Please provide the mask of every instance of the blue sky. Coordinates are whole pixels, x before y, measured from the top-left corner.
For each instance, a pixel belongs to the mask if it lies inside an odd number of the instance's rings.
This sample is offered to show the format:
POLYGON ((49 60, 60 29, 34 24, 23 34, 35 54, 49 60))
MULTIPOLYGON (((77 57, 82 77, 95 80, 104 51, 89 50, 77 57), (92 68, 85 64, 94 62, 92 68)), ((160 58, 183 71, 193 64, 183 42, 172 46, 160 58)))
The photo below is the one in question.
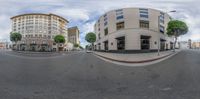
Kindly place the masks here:
POLYGON ((196 0, 0 0, 0 39, 5 39, 9 40, 9 34, 11 30, 11 24, 10 17, 20 14, 27 13, 52 13, 57 14, 65 18, 70 21, 69 26, 67 27, 77 26, 79 27, 81 34, 80 33, 81 42, 82 46, 87 44, 84 38, 87 32, 93 31, 93 26, 96 20, 103 14, 109 11, 110 10, 129 7, 142 7, 153 8, 167 12, 172 10, 176 10, 178 12, 174 13, 168 13, 175 19, 177 19, 185 21, 188 25, 189 26, 189 30, 188 34, 185 35, 180 37, 180 40, 187 40, 190 38, 193 40, 199 40, 200 42, 200 6, 199 8, 200 1, 196 0))

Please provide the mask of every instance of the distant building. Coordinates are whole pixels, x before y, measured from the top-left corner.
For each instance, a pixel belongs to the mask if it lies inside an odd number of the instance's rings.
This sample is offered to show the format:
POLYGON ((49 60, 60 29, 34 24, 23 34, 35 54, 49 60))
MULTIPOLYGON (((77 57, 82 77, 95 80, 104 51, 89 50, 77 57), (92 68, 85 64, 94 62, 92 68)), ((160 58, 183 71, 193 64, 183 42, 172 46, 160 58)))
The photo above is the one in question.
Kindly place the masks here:
POLYGON ((196 49, 200 49, 200 42, 192 42, 192 48, 196 49))
POLYGON ((178 41, 180 49, 189 49, 190 47, 189 46, 189 42, 187 41, 180 41, 179 43, 178 41))
POLYGON ((0 42, 0 49, 2 49, 6 48, 6 44, 4 42, 0 42))
POLYGON ((79 38, 80 33, 78 27, 76 26, 74 27, 68 28, 68 41, 73 44, 80 44, 80 38, 79 40, 80 36, 79 38))
POLYGON ((9 42, 4 41, 0 41, 0 49, 7 49, 11 47, 8 45, 10 45, 9 42))

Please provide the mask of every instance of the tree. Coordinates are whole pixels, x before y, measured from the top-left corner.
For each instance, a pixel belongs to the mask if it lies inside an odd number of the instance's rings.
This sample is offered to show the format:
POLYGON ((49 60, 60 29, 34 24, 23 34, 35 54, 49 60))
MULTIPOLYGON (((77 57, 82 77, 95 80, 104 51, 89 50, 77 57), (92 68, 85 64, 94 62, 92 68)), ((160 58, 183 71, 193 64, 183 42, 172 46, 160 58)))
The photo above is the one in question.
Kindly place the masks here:
POLYGON ((57 44, 58 42, 58 44, 59 51, 63 49, 62 47, 59 46, 60 43, 65 43, 65 37, 62 35, 56 35, 54 38, 54 40, 57 44), (61 47, 62 49, 60 49, 61 47))
POLYGON ((81 46, 78 47, 83 50, 84 48, 81 46))
POLYGON ((167 34, 170 36, 174 36, 175 37, 174 48, 174 52, 175 50, 175 46, 177 41, 177 37, 180 37, 178 36, 183 35, 187 33, 188 31, 188 27, 185 22, 178 20, 173 20, 169 22, 168 25, 167 30, 167 34))
POLYGON ((15 42, 15 44, 18 50, 18 47, 17 42, 20 41, 21 41, 22 37, 23 36, 19 33, 16 32, 12 33, 11 31, 10 36, 10 41, 15 42))
POLYGON ((63 35, 57 35, 54 37, 54 41, 57 43, 65 43, 65 39, 63 35))
POLYGON ((78 48, 76 47, 79 47, 79 44, 75 43, 74 46, 74 47, 78 48))
POLYGON ((85 40, 90 43, 92 44, 92 49, 93 51, 93 47, 95 40, 96 42, 96 37, 95 33, 91 32, 87 33, 87 35, 85 36, 85 40))

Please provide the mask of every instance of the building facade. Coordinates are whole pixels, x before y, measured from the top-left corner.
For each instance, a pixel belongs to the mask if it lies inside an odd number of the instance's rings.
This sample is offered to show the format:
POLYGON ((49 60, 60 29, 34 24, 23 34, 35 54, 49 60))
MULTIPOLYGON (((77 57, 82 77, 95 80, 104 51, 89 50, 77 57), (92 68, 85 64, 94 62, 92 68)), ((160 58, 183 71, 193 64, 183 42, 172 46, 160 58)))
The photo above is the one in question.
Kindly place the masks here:
POLYGON ((24 14, 15 16, 11 18, 12 22, 12 33, 15 32, 17 32, 21 34, 22 35, 22 39, 19 43, 18 41, 19 46, 20 46, 18 50, 35 51, 49 51, 56 50, 55 47, 56 45, 53 40, 55 36, 60 34, 64 36, 66 39, 68 38, 67 33, 67 27, 68 21, 62 17, 54 14, 49 14, 35 13, 32 13, 28 14, 24 14))
POLYGON ((69 28, 68 29, 68 41, 73 44, 80 44, 80 34, 79 30, 77 26, 69 28))
POLYGON ((192 45, 191 45, 193 49, 200 49, 200 42, 196 41, 197 42, 192 42, 192 45))
POLYGON ((6 40, 4 40, 0 39, 0 49, 9 49, 10 47, 10 43, 6 40))
POLYGON ((159 48, 160 50, 164 50, 173 49, 173 42, 174 38, 170 37, 166 34, 166 30, 168 22, 172 19, 171 18, 168 14, 158 10, 153 9, 141 8, 125 8, 123 9, 113 10, 106 13, 102 16, 99 19, 95 24, 94 26, 94 30, 96 34, 97 39, 95 43, 95 48, 96 50, 105 51, 120 51, 124 52, 125 51, 130 52, 151 51, 155 51, 159 48))

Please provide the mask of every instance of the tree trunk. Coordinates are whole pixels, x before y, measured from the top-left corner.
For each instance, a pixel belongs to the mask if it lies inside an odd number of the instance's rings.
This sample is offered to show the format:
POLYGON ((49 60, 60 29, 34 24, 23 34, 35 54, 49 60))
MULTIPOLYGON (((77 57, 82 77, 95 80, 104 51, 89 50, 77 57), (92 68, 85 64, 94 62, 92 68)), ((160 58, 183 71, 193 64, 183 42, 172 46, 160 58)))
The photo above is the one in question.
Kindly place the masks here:
POLYGON ((94 48, 93 49, 94 45, 93 47, 94 44, 92 42, 92 52, 94 48))
POLYGON ((16 40, 15 45, 17 52, 18 50, 18 44, 16 40))
POLYGON ((174 48, 173 52, 174 51, 175 52, 176 45, 177 39, 176 35, 175 37, 174 48))

